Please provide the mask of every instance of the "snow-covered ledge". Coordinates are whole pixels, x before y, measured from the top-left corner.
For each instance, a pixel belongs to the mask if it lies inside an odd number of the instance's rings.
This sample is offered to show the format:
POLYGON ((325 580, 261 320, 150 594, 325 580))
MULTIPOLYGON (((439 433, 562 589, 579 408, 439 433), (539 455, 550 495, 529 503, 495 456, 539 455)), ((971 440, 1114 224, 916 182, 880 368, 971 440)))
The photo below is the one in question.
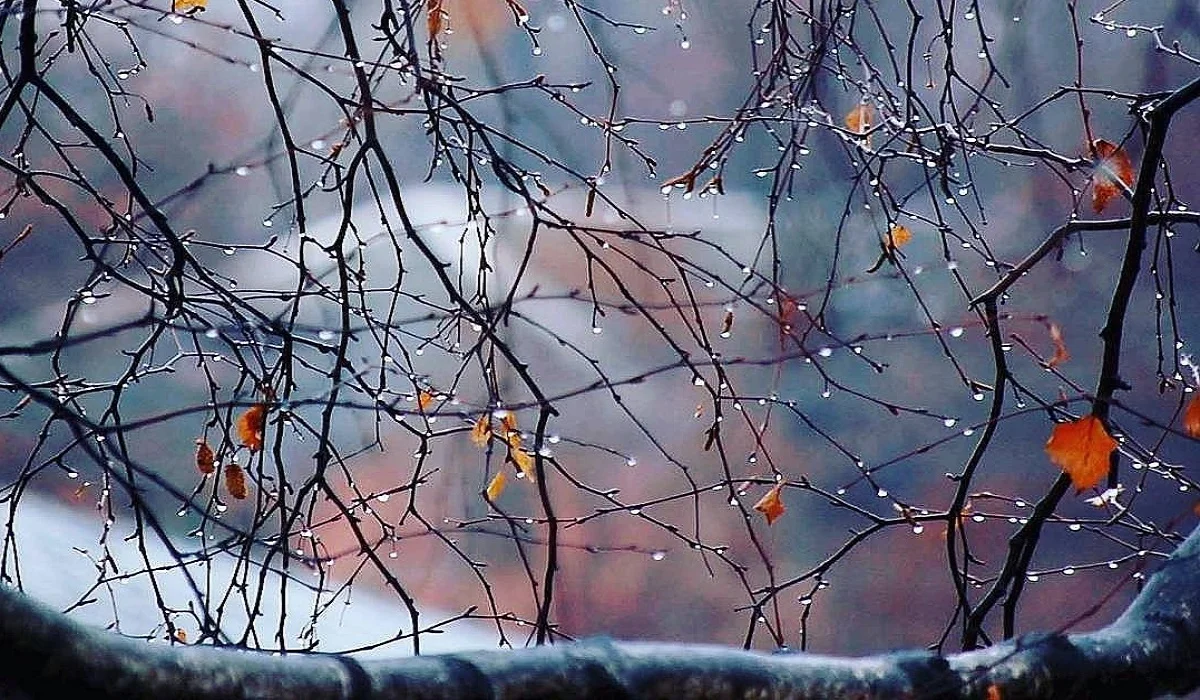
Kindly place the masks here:
POLYGON ((1200 684, 1200 528, 1164 563, 1121 617, 1101 630, 1084 634, 1031 634, 990 648, 941 657, 923 651, 901 652, 855 659, 803 654, 767 654, 710 646, 600 640, 525 650, 472 652, 383 660, 359 660, 341 656, 306 654, 284 656, 209 647, 150 645, 79 624, 12 589, 0 589, 0 676, 8 691, 33 695, 128 698, 556 698, 803 698, 1140 698, 1187 692, 1200 684))

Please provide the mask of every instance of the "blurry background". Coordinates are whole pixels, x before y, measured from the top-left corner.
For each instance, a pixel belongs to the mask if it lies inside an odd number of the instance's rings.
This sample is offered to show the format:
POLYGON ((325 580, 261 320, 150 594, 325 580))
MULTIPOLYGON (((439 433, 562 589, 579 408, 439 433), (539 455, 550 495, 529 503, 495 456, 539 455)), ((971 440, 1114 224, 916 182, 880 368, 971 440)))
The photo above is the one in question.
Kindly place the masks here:
MULTIPOLYGON (((137 180, 214 279, 189 278, 188 313, 168 323, 99 333, 163 309, 99 270, 64 222, 5 172, 0 243, 34 229, 0 259, 0 340, 6 372, 63 400, 67 413, 121 429, 97 439, 36 400, 0 423, 0 444, 13 525, 47 533, 5 543, 4 573, 17 576, 21 549, 102 550, 158 517, 162 536, 207 553, 188 564, 203 579, 222 560, 238 565, 230 583, 171 589, 133 634, 150 634, 168 618, 196 638, 203 605, 217 612, 222 591, 242 591, 216 618, 239 641, 258 596, 281 587, 257 576, 256 562, 320 582, 292 608, 300 620, 321 616, 345 580, 434 620, 472 609, 482 632, 522 645, 536 616, 548 554, 547 499, 559 524, 552 621, 563 636, 600 634, 857 653, 938 642, 955 612, 942 513, 988 414, 995 366, 972 299, 1070 219, 1127 215, 1124 200, 1093 213, 1086 165, 1087 139, 1081 117, 1073 23, 1064 3, 960 3, 943 19, 931 2, 919 24, 900 3, 447 2, 433 51, 423 2, 408 8, 420 68, 390 55, 380 14, 392 3, 350 2, 344 27, 328 3, 208 3, 205 11, 173 15, 165 3, 111 3, 89 10, 85 43, 65 54, 60 9, 43 10, 47 78, 137 169, 137 180), (403 216, 388 196, 384 168, 366 166, 344 181, 364 132, 343 35, 351 26, 369 62, 379 139, 401 187, 403 216), (507 415, 527 452, 544 448, 544 491, 517 477, 501 422, 507 415), (259 400, 271 404, 261 454, 239 445, 238 416, 259 400), (218 478, 231 459, 250 471, 252 498, 231 499, 218 478), (779 475, 787 512, 771 526, 752 507, 779 475), (914 237, 873 273, 887 230, 898 222, 914 237), (489 336, 462 307, 511 310, 489 336), (205 478, 194 465, 198 437, 217 450, 218 472, 205 478), (543 428, 521 362, 557 411, 543 428), (875 133, 860 137, 843 116, 870 103, 875 133), (526 193, 506 188, 499 161, 513 162, 526 193), (52 352, 21 347, 60 338, 88 338, 52 352), (234 313, 214 290, 213 279, 247 304, 234 313), (495 436, 482 446, 469 433, 490 416, 495 436), (481 494, 498 472, 509 480, 491 504, 481 494), (286 139, 263 82, 269 79, 289 133, 286 139), (304 195, 302 227, 293 198, 293 171, 304 195), (334 451, 329 474, 315 475, 320 453, 334 451), (462 297, 449 295, 431 253, 462 297), (989 151, 974 135, 1017 149, 989 151), (345 376, 332 361, 344 340, 345 376)), ((1127 321, 1117 426, 1125 433, 1120 510, 1068 496, 1045 530, 1020 607, 1019 629, 1094 628, 1113 618, 1136 592, 1136 576, 1193 525, 1192 441, 1177 434, 1184 387, 1198 384, 1184 359, 1199 322, 1187 293, 1197 282, 1195 226, 1156 230, 1127 321)), ((1042 450, 1052 424, 1043 404, 1095 390, 1103 322, 1125 244, 1121 230, 1072 238, 1013 287, 1002 308, 1009 370, 1018 384, 972 485, 967 529, 982 591, 1003 561, 1007 539, 1059 474, 1042 450), (1058 326, 1071 358, 1047 371, 1058 326)), ((1138 165, 1141 144, 1130 95, 1170 90, 1197 76, 1200 12, 1184 0, 1106 11, 1101 3, 1076 3, 1092 136, 1123 144, 1138 165)), ((100 242, 98 257, 144 281, 161 277, 149 224, 116 174, 45 101, 28 100, 46 130, 29 135, 18 114, 0 127, 6 161, 28 172, 100 242), (93 189, 73 184, 64 151, 93 189), (125 235, 120 212, 146 230, 125 235)), ((1161 206, 1182 211, 1195 199, 1197 109, 1188 109, 1172 128, 1161 206)), ((116 575, 150 580, 151 560, 113 563, 79 575, 79 594, 116 575)), ((15 3, 6 5, 5 61, 15 62, 15 3)), ((249 640, 264 646, 305 647, 300 631, 249 640)))

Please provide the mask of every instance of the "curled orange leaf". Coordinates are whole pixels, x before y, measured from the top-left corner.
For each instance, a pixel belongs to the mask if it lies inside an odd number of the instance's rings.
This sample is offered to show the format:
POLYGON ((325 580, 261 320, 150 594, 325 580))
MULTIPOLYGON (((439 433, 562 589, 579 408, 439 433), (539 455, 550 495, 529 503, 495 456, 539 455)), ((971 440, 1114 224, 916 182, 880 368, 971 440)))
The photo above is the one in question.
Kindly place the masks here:
POLYGON ((863 134, 870 130, 874 121, 874 109, 870 104, 864 103, 860 103, 846 114, 843 121, 847 129, 856 134, 863 134))
POLYGON ((1049 332, 1051 340, 1054 346, 1054 354, 1047 364, 1051 368, 1056 367, 1069 359, 1070 355, 1064 340, 1061 328, 1058 324, 1052 322, 1049 327, 1049 332))
POLYGON ((1183 426, 1186 433, 1193 438, 1200 438, 1200 393, 1190 401, 1190 402, 1185 412, 1183 420, 1183 426))
POLYGON ((895 224, 890 229, 884 242, 885 247, 889 252, 894 251, 911 241, 913 236, 910 230, 903 225, 895 224))
POLYGON ((425 412, 428 407, 433 401, 433 394, 423 390, 419 392, 417 399, 417 406, 421 412, 425 412))
POLYGON ((241 467, 236 462, 229 462, 225 467, 225 482, 226 488, 230 495, 235 499, 242 500, 246 498, 248 494, 248 489, 245 474, 241 467))
POLYGON ((213 451, 206 441, 202 440, 197 440, 196 464, 197 468, 203 475, 212 474, 215 470, 215 456, 213 451))
POLYGON ((252 452, 257 452, 263 448, 263 437, 265 424, 266 408, 265 404, 255 404, 241 414, 237 421, 237 430, 240 443, 252 452))
POLYGON ((1094 212, 1101 213, 1112 199, 1131 189, 1134 179, 1132 163, 1128 154, 1117 145, 1102 139, 1098 139, 1092 142, 1093 153, 1096 159, 1092 177, 1092 204, 1094 212))
POLYGON ((182 13, 190 10, 194 8, 205 9, 207 4, 207 0, 174 0, 174 11, 182 13))
POLYGON ((489 482, 485 492, 486 499, 490 502, 497 500, 504 490, 507 483, 507 477, 503 471, 498 471, 489 482))
POLYGON ((1074 421, 1056 424, 1044 448, 1052 462, 1068 474, 1078 492, 1096 486, 1108 474, 1110 456, 1119 444, 1109 435, 1101 421, 1092 414, 1074 421))
POLYGON ((470 436, 472 443, 478 447, 485 447, 488 443, 492 435, 492 422, 489 414, 483 413, 476 421, 473 426, 470 436))
POLYGON ((781 491, 783 484, 779 483, 772 488, 753 506, 754 510, 760 512, 764 515, 768 525, 772 525, 774 521, 782 515, 786 510, 781 498, 781 491))

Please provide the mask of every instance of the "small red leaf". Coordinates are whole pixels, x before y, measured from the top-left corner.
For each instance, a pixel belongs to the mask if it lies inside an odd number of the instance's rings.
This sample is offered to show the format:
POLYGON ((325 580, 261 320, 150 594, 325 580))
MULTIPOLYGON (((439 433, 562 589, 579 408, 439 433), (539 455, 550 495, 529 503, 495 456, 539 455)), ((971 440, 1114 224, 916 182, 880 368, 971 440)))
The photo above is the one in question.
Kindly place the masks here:
POLYGON ((197 469, 203 474, 212 474, 215 470, 215 456, 213 451, 206 441, 202 440, 197 441, 196 463, 197 469))
POLYGON ((1121 195, 1123 191, 1131 189, 1134 181, 1134 175, 1131 159, 1123 149, 1112 143, 1102 139, 1096 139, 1092 145, 1096 160, 1092 177, 1093 192, 1092 203, 1094 212, 1101 213, 1112 199, 1121 195))
POLYGON ((225 465, 225 482, 226 488, 231 497, 240 500, 246 499, 248 491, 245 474, 241 467, 236 462, 231 462, 225 465))
POLYGON ((1185 412, 1183 420, 1183 426, 1186 433, 1193 438, 1200 438, 1200 394, 1197 394, 1190 402, 1185 412))

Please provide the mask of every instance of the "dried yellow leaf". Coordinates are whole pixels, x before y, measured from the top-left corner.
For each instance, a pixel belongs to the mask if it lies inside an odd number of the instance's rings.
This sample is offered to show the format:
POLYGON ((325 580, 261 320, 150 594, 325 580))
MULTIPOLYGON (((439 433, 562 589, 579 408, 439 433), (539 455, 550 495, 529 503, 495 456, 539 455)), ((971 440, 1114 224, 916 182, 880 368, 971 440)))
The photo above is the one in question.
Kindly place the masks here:
POLYGON ((472 429, 470 437, 472 443, 478 447, 485 447, 488 443, 492 435, 492 425, 490 416, 486 413, 479 416, 472 429))
POLYGON ((524 450, 518 447, 510 448, 510 458, 522 473, 532 482, 536 482, 536 475, 534 457, 524 450))
POLYGON ((485 494, 486 498, 489 502, 494 501, 501 495, 505 488, 507 483, 507 479, 506 474, 502 471, 498 471, 490 481, 486 489, 485 494))

